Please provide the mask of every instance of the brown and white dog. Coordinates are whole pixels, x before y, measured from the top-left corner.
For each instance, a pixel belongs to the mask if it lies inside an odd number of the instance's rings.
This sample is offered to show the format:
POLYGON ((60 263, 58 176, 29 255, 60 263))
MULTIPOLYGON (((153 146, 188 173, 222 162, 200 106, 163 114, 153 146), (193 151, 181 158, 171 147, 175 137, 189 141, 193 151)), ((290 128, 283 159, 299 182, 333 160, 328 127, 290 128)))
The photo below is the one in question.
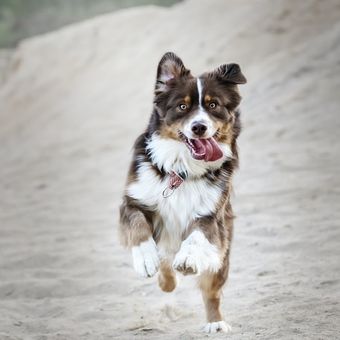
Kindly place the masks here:
POLYGON ((120 230, 123 243, 132 249, 133 263, 136 272, 145 277, 151 277, 159 271, 159 285, 163 291, 170 292, 174 290, 176 285, 176 271, 185 274, 197 274, 207 314, 206 332, 228 331, 230 327, 224 322, 220 310, 220 301, 221 291, 228 275, 230 246, 233 227, 233 215, 230 199, 232 175, 238 164, 238 158, 236 140, 240 132, 240 124, 238 107, 241 99, 237 85, 247 83, 237 64, 225 64, 210 72, 195 78, 174 53, 166 53, 159 62, 155 87, 154 108, 147 129, 135 142, 133 160, 129 171, 126 189, 120 209, 120 230))

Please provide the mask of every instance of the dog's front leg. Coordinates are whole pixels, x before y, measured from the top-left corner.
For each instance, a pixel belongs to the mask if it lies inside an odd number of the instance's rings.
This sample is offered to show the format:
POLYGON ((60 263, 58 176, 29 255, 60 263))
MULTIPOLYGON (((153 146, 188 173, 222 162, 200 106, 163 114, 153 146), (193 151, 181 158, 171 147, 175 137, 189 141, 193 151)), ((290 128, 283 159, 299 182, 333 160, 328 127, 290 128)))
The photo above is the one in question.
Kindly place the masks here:
POLYGON ((133 265, 136 272, 143 277, 150 277, 156 274, 158 270, 160 262, 157 247, 152 235, 152 229, 146 218, 145 214, 143 212, 134 201, 126 197, 123 202, 120 208, 120 231, 122 243, 126 246, 132 249, 133 265))
POLYGON ((199 274, 199 284, 206 309, 207 323, 203 330, 208 333, 214 333, 219 331, 226 332, 230 331, 230 326, 224 322, 220 307, 222 288, 228 276, 229 262, 229 242, 230 238, 228 234, 232 227, 230 223, 229 230, 212 218, 200 218, 195 221, 190 229, 190 233, 182 243, 180 250, 176 255, 173 263, 173 267, 184 274, 199 274))
POLYGON ((186 239, 182 243, 179 251, 176 255, 173 264, 174 269, 184 274, 200 274, 206 271, 216 273, 221 268, 223 257, 220 250, 221 242, 218 236, 218 228, 215 219, 211 218, 200 218, 195 220, 190 228, 190 232, 186 239))

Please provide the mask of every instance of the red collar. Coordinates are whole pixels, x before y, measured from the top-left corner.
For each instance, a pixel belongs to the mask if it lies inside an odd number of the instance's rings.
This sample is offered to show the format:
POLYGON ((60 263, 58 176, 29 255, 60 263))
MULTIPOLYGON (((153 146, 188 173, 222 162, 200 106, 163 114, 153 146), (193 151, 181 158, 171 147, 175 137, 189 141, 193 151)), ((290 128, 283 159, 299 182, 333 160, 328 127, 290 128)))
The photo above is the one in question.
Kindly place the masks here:
POLYGON ((175 189, 176 189, 182 184, 186 177, 186 174, 184 173, 178 173, 174 171, 172 171, 169 173, 169 177, 170 176, 168 185, 163 191, 162 195, 165 199, 166 198, 172 195, 175 189))

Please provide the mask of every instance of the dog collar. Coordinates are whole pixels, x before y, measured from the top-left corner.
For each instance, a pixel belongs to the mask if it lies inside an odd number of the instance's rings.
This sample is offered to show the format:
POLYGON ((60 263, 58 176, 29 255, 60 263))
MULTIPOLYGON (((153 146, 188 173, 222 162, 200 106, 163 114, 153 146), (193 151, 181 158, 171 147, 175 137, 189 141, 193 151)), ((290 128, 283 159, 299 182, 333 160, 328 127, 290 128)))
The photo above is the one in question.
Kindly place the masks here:
POLYGON ((171 171, 169 174, 170 177, 169 178, 168 186, 163 190, 162 194, 163 198, 166 198, 172 195, 175 189, 177 189, 183 182, 186 178, 187 177, 187 173, 185 172, 178 173, 174 171, 171 171))

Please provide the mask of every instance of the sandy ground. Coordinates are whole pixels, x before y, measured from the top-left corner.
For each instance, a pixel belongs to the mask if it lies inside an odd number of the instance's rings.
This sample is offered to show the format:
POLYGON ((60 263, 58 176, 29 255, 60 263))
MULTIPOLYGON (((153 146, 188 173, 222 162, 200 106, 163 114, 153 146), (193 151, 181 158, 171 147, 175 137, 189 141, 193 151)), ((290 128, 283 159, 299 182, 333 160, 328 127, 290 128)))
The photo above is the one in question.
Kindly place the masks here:
POLYGON ((104 16, 26 41, 16 50, 5 80, 0 89, 0 339, 203 339, 204 312, 194 278, 180 278, 180 285, 173 294, 162 293, 156 284, 156 279, 139 279, 132 269, 130 253, 119 247, 116 236, 118 207, 129 161, 132 142, 145 126, 150 112, 156 65, 164 51, 176 51, 196 74, 227 62, 235 61, 241 64, 249 83, 241 89, 244 99, 242 106, 244 130, 240 139, 241 167, 235 180, 234 206, 237 216, 231 263, 230 279, 224 293, 223 312, 234 330, 227 336, 218 334, 215 338, 243 339, 340 339, 340 333, 340 255, 340 156, 340 91, 340 1, 216 1, 197 1, 191 0, 169 9, 150 7, 127 10, 104 16))

